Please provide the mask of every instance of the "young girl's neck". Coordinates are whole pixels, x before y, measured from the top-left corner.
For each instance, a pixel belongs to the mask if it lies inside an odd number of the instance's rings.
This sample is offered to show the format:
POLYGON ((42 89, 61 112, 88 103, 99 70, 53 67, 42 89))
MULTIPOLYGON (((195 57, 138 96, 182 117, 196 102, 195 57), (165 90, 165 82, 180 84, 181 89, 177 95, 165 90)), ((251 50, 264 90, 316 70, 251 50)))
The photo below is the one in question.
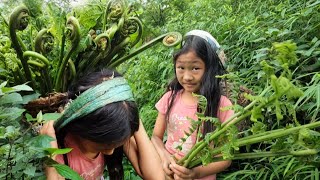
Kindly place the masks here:
POLYGON ((181 96, 182 101, 186 104, 191 105, 193 105, 197 103, 198 102, 198 98, 192 95, 192 93, 188 92, 184 90, 183 89, 181 96))

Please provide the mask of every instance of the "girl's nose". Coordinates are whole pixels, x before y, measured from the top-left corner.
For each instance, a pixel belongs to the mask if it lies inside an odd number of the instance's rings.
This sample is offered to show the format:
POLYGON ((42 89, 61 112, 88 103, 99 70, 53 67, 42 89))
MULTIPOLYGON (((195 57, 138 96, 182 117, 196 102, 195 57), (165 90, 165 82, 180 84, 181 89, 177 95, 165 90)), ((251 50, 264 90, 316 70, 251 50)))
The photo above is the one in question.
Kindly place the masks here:
POLYGON ((183 77, 183 78, 185 81, 189 81, 193 80, 193 77, 190 73, 186 72, 183 77))

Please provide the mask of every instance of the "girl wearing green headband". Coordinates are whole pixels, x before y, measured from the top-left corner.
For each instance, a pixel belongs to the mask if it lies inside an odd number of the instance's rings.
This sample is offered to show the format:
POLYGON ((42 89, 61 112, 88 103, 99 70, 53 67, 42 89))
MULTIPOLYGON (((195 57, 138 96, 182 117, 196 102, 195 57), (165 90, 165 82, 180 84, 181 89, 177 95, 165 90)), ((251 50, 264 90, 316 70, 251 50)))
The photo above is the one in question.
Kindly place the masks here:
MULTIPOLYGON (((68 93, 69 99, 72 100, 65 109, 62 116, 56 122, 50 121, 44 125, 40 131, 41 134, 45 134, 57 139, 57 141, 52 141, 50 145, 54 148, 72 148, 71 152, 65 155, 58 155, 53 158, 58 162, 67 165, 77 172, 86 180, 90 180, 103 179, 105 165, 107 166, 110 179, 123 179, 124 174, 122 164, 123 152, 132 164, 138 175, 145 179, 163 179, 160 160, 139 118, 138 108, 134 100, 129 86, 126 81, 117 72, 109 70, 103 70, 98 72, 92 73, 82 78, 74 85, 70 89, 68 93)), ((62 178, 55 169, 47 166, 46 171, 47 179, 57 180, 62 178)))

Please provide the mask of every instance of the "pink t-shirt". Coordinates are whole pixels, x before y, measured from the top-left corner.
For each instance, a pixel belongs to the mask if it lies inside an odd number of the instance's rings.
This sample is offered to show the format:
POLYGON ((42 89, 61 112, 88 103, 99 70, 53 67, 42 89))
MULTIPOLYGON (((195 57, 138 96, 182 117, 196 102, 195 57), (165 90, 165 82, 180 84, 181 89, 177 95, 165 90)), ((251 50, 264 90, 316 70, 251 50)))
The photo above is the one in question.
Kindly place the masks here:
MULTIPOLYGON (((72 148, 72 151, 67 154, 68 164, 70 168, 71 168, 79 174, 83 179, 88 180, 99 180, 102 178, 104 170, 104 157, 102 153, 99 154, 96 158, 92 159, 89 158, 84 155, 80 150, 78 146, 74 142, 72 135, 68 134, 65 138, 65 147, 72 148)), ((65 164, 64 162, 63 155, 57 155, 57 156, 56 160, 61 164, 65 164)))
MULTIPOLYGON (((165 144, 165 147, 169 153, 173 155, 178 158, 180 158, 186 155, 194 145, 196 142, 197 132, 193 132, 187 139, 183 144, 180 139, 186 137, 185 132, 189 132, 189 127, 191 127, 191 122, 187 119, 190 118, 198 121, 196 114, 197 110, 197 104, 189 105, 184 103, 181 98, 182 90, 177 95, 169 116, 169 123, 167 123, 167 140, 165 144), (176 148, 182 144, 182 150, 180 151, 176 148)), ((172 92, 170 91, 163 95, 161 99, 155 105, 159 113, 165 114, 169 103, 169 99, 172 92)), ((234 110, 229 110, 225 111, 219 110, 217 116, 222 123, 234 114, 234 110)), ((231 101, 225 96, 221 96, 219 109, 228 106, 232 105, 231 101)), ((214 180, 216 175, 211 175, 201 179, 202 180, 214 180)))

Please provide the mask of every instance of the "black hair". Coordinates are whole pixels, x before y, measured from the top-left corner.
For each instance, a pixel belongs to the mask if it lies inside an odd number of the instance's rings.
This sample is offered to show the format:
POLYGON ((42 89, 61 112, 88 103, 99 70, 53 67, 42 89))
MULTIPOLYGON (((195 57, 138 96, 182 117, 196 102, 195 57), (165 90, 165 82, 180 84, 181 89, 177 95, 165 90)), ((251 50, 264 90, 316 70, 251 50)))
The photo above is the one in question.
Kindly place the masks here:
MULTIPOLYGON (((134 132, 138 130, 139 126, 139 113, 137 105, 134 101, 121 101, 112 103, 100 108, 85 116, 77 119, 69 123, 58 132, 57 137, 59 146, 64 146, 64 139, 67 133, 81 137, 97 143, 112 144, 117 144, 122 143, 134 134, 134 132)), ((103 81, 105 81, 113 77, 117 77, 121 76, 118 72, 108 69, 104 69, 99 71, 90 73, 80 78, 69 88, 68 95, 68 99, 74 99, 88 89, 99 84, 103 81)), ((108 168, 109 175, 110 179, 123 179, 123 169, 122 164, 123 150, 123 146, 122 146, 115 149, 113 155, 105 155, 105 162, 108 168)))
MULTIPOLYGON (((191 51, 194 51, 198 57, 202 59, 205 64, 205 71, 201 81, 201 86, 199 92, 195 92, 206 97, 207 101, 207 107, 204 114, 211 117, 217 117, 217 114, 220 101, 220 98, 222 94, 220 84, 220 78, 216 78, 217 75, 221 75, 225 73, 224 66, 219 58, 217 53, 210 45, 206 40, 197 36, 192 35, 185 37, 184 43, 181 49, 175 53, 173 57, 174 69, 176 69, 176 61, 179 56, 187 53, 191 51)), ((173 104, 178 92, 184 87, 179 83, 175 71, 175 76, 173 80, 168 84, 166 91, 173 91, 169 99, 169 103, 168 108, 166 114, 166 119, 168 122, 170 112, 172 108, 173 104)), ((212 123, 208 122, 204 123, 203 133, 204 135, 215 130, 215 128, 212 123)))

